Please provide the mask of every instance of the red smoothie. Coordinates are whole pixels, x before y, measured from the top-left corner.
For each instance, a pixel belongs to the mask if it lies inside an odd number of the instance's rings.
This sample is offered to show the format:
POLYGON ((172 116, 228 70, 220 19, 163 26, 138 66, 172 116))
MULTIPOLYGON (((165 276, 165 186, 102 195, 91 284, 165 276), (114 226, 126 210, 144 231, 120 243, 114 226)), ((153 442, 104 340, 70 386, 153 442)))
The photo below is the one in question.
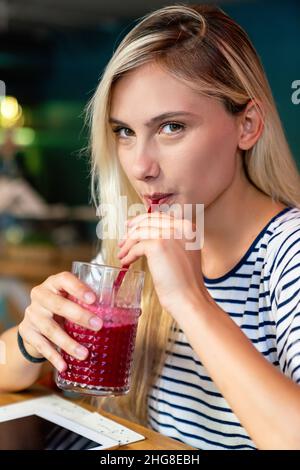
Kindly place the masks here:
POLYGON ((100 305, 96 303, 92 305, 82 304, 86 310, 87 309, 100 317, 103 321, 103 326, 101 330, 97 332, 84 328, 67 320, 66 319, 64 327, 66 332, 75 340, 89 350, 89 354, 86 360, 81 361, 61 350, 62 357, 67 364, 67 369, 63 372, 58 374, 58 382, 62 382, 67 385, 76 386, 80 388, 95 389, 100 386, 99 391, 103 388, 115 388, 117 392, 121 392, 128 388, 137 328, 138 318, 142 309, 114 307, 100 305))

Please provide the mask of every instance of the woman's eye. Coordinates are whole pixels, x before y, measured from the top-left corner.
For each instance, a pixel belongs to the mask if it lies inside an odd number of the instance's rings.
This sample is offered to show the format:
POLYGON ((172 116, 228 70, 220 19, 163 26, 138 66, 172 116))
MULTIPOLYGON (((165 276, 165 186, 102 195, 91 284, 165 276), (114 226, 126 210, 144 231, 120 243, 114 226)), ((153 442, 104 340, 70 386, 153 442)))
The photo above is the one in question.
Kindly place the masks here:
MULTIPOLYGON (((169 122, 171 123, 166 123, 161 126, 159 130, 159 134, 163 129, 164 131, 163 133, 168 135, 177 134, 181 132, 185 127, 183 124, 181 124, 174 122, 169 122)), ((133 136, 134 132, 129 128, 123 127, 117 127, 112 129, 112 131, 116 134, 118 138, 126 139, 133 136)))
POLYGON ((167 123, 161 126, 161 129, 169 129, 163 133, 169 134, 176 134, 183 130, 185 126, 182 124, 177 123, 173 122, 169 123, 167 123))
POLYGON ((119 127, 112 129, 113 131, 118 137, 123 138, 131 137, 134 134, 132 130, 128 128, 124 127, 119 127))

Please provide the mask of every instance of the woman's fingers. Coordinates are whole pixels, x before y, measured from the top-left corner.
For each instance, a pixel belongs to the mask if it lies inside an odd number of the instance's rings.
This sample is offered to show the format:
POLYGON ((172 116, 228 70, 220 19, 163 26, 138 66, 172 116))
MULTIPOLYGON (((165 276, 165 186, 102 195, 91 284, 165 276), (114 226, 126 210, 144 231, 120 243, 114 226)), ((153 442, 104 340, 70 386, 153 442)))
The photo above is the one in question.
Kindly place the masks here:
MULTIPOLYGON (((81 281, 73 274, 67 271, 54 275, 47 278, 43 285, 55 293, 59 293, 63 290, 69 294, 73 296, 79 300, 88 304, 92 304, 96 300, 96 296, 94 292, 86 285, 81 281)), ((40 286, 37 287, 40 288, 40 286)))
POLYGON ((76 303, 60 295, 54 294, 45 287, 39 286, 39 288, 32 292, 32 300, 47 309, 51 314, 55 314, 63 317, 86 328, 98 331, 102 328, 102 320, 97 316, 91 313, 76 303))
POLYGON ((65 362, 60 355, 53 345, 44 337, 38 332, 31 328, 30 333, 30 338, 26 338, 26 336, 22 337, 26 348, 26 341, 29 340, 29 344, 33 346, 38 352, 50 362, 52 363, 55 368, 61 372, 63 372, 67 366, 65 362))
POLYGON ((46 319, 40 323, 39 330, 42 335, 67 353, 72 356, 79 360, 84 360, 88 355, 88 349, 78 343, 74 340, 65 332, 62 329, 55 320, 51 319, 46 319))
POLYGON ((26 314, 28 319, 27 324, 30 328, 25 328, 20 326, 20 332, 23 338, 24 337, 26 342, 35 348, 35 346, 31 340, 31 332, 32 330, 36 332, 52 342, 54 346, 63 349, 64 351, 80 360, 82 360, 86 358, 88 354, 88 350, 70 337, 53 317, 52 314, 42 307, 34 304, 27 308, 26 314))
MULTIPOLYGON (((162 228, 151 227, 151 229, 148 227, 138 227, 129 233, 127 239, 117 255, 119 259, 121 259, 129 253, 133 246, 142 240, 146 240, 153 239, 155 240, 160 239, 170 239, 171 237, 170 233, 172 232, 172 228, 160 229, 162 228)), ((122 259, 122 264, 124 260, 122 259)))
POLYGON ((129 234, 138 227, 149 227, 149 231, 153 227, 164 229, 171 228, 169 229, 174 229, 174 234, 175 238, 191 240, 195 236, 195 232, 196 226, 188 219, 176 218, 168 214, 157 212, 152 214, 141 214, 143 215, 130 220, 128 224, 128 231, 121 243, 118 245, 121 246, 124 244, 124 241, 129 234))
POLYGON ((153 221, 158 220, 164 220, 168 221, 172 220, 176 220, 172 214, 160 212, 158 210, 157 212, 141 214, 133 218, 126 221, 126 226, 130 227, 137 224, 141 224, 145 221, 149 220, 153 221))
MULTIPOLYGON (((137 260, 142 256, 144 255, 148 256, 148 253, 150 253, 152 240, 144 240, 142 241, 134 244, 128 252, 121 260, 122 265, 129 265, 133 263, 137 260)), ((162 242, 162 240, 159 241, 162 242)))
POLYGON ((50 361, 59 371, 63 371, 67 366, 65 362, 56 349, 59 348, 79 360, 85 360, 89 353, 88 349, 78 343, 64 331, 63 324, 64 320, 66 319, 83 327, 92 330, 98 331, 102 328, 103 322, 98 316, 89 311, 89 305, 96 301, 96 295, 90 288, 79 280, 74 274, 68 272, 64 272, 49 277, 41 285, 34 287, 31 291, 31 304, 26 308, 24 318, 19 326, 19 330, 24 342, 24 344, 29 353, 35 356, 41 355, 50 361))

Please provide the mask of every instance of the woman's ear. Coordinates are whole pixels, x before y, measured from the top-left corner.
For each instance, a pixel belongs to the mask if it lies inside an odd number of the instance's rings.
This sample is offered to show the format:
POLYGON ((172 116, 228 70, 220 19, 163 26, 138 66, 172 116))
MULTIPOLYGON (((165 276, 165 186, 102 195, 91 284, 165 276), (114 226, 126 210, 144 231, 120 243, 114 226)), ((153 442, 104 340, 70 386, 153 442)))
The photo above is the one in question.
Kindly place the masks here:
POLYGON ((263 131, 264 126, 263 117, 263 112, 259 102, 251 100, 247 105, 246 109, 243 112, 240 117, 240 134, 238 143, 238 147, 242 150, 247 150, 253 147, 260 137, 263 131))

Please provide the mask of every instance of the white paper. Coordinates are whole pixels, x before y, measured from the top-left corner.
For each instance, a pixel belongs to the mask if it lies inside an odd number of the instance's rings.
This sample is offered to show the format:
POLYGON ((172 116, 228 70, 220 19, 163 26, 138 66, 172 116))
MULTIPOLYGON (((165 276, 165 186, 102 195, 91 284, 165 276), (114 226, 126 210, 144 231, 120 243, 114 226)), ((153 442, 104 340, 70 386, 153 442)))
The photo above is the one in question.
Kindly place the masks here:
POLYGON ((143 440, 144 436, 133 431, 95 412, 91 412, 76 404, 53 394, 47 396, 20 402, 0 407, 0 422, 6 421, 18 418, 32 415, 36 415, 62 426, 102 445, 101 449, 107 449, 143 440))

